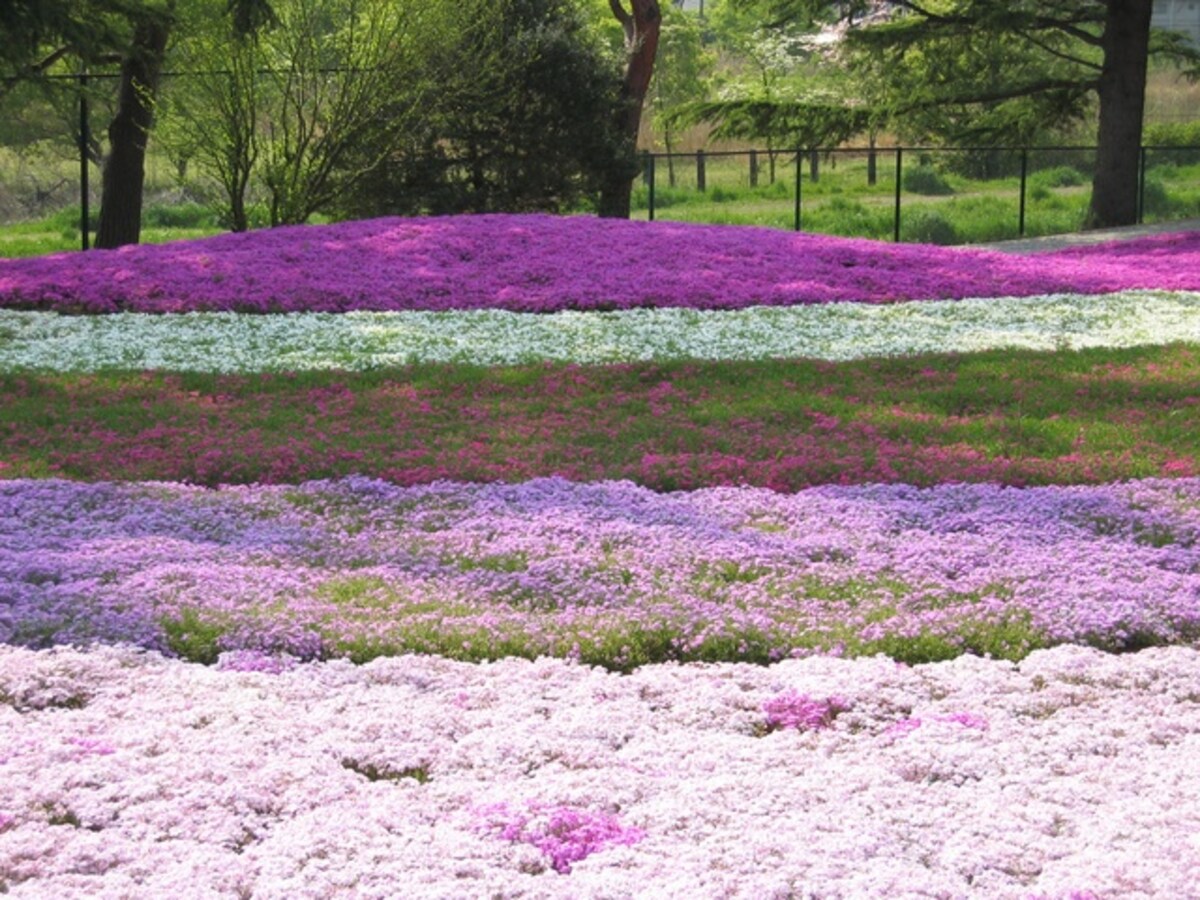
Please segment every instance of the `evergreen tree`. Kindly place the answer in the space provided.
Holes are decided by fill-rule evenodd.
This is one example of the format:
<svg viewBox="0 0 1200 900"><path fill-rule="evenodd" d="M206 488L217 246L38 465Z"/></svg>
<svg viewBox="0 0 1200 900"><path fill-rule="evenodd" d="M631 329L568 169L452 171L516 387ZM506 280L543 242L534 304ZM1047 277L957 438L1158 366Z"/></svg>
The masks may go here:
<svg viewBox="0 0 1200 900"><path fill-rule="evenodd" d="M1200 54L1178 34L1151 32L1151 0L897 0L889 4L857 0L832 4L815 0L765 0L765 15L777 22L811 21L820 14L836 14L847 20L889 5L896 13L885 21L846 30L847 44L878 78L892 82L890 108L896 119L940 113L968 124L979 134L1006 135L1009 141L1032 127L1084 116L1093 100L1098 104L1097 154L1087 226L1104 227L1133 224L1137 216L1138 168L1148 59L1155 55L1196 68Z"/></svg>

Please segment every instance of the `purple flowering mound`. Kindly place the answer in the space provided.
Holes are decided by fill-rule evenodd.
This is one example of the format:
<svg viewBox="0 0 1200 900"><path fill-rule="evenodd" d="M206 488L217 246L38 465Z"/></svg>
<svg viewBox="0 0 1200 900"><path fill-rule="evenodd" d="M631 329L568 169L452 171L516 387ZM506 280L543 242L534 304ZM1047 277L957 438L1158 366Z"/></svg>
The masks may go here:
<svg viewBox="0 0 1200 900"><path fill-rule="evenodd" d="M158 313L215 310L247 312L500 309L529 312L683 306L708 309L846 301L882 303L906 300L1106 292L1135 288L1200 290L1200 233L1174 234L1024 257L989 252L791 233L771 229L536 215L483 215L410 219L388 218L318 226L294 226L166 244L0 261L0 307L103 313L123 310Z"/></svg>

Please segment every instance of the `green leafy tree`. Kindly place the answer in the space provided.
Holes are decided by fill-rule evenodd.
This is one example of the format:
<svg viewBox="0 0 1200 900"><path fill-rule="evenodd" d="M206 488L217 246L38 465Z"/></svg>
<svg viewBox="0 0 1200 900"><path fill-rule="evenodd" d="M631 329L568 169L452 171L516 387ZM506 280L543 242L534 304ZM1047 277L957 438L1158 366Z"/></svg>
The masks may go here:
<svg viewBox="0 0 1200 900"><path fill-rule="evenodd" d="M108 127L109 152L104 162L100 213L95 240L95 247L108 249L139 242L145 171L146 148L153 119L153 110L170 32L174 22L174 2L146 7L132 14L133 33L121 60L117 110Z"/></svg>
<svg viewBox="0 0 1200 900"><path fill-rule="evenodd" d="M716 57L714 52L705 47L699 22L693 15L683 12L675 5L666 8L663 22L654 74L649 88L648 101L654 127L660 134L667 154L672 154L678 126L673 114L685 104L702 100L707 94L710 80L715 70ZM668 156L668 182L674 187L675 179L673 160Z"/></svg>
<svg viewBox="0 0 1200 900"><path fill-rule="evenodd" d="M175 52L181 66L192 73L165 102L164 138L177 155L188 157L222 185L229 226L239 231L249 227L248 194L252 189L263 196L271 225L302 223L318 211L331 209L384 160L389 142L411 127L439 85L422 70L422 59L450 17L445 3L435 6L410 0L278 0L268 16L233 13L227 18L201 16L180 39Z"/></svg>
<svg viewBox="0 0 1200 900"><path fill-rule="evenodd" d="M0 92L10 91L18 84L50 73L63 61L71 59L84 65L113 60L129 46L136 18L147 5L141 0L5 0L0 7Z"/></svg>
<svg viewBox="0 0 1200 900"><path fill-rule="evenodd" d="M0 57L6 69L5 88L43 76L73 56L83 68L117 61L120 66L117 106L108 128L109 151L104 161L100 215L95 246L111 248L139 241L146 152L168 42L177 21L175 0L9 0L0 10ZM267 0L227 0L226 13L249 28L274 16Z"/></svg>
<svg viewBox="0 0 1200 900"><path fill-rule="evenodd" d="M1134 223L1137 215L1138 169L1148 59L1154 55L1196 68L1200 54L1177 34L1151 32L1151 0L897 0L891 4L897 14L886 21L846 31L848 45L878 78L894 79L890 106L896 119L924 116L926 125L939 117L967 133L1003 135L1008 142L1055 122L1076 120L1087 115L1093 100L1098 107L1097 152L1087 224L1096 228ZM778 22L811 21L820 14L860 15L879 4L863 2L824 3L817 0L768 0L769 16Z"/></svg>
<svg viewBox="0 0 1200 900"><path fill-rule="evenodd" d="M169 0L13 0L0 8L0 36L4 49L0 55L8 72L4 85L8 91L21 82L46 75L73 58L81 68L117 61L121 64L117 110L107 130L111 148L104 164L101 212L96 241L97 247L113 247L137 241L139 235L146 137L152 118L151 110L173 17L173 3Z"/></svg>
<svg viewBox="0 0 1200 900"><path fill-rule="evenodd" d="M178 162L181 172L191 163L216 180L224 193L223 215L230 229L238 233L249 228L248 193L255 177L261 150L263 76L260 71L267 61L258 41L258 32L271 29L278 20L258 23L252 33L242 29L252 23L217 14L224 0L201 0L180 30L171 57L172 65L188 75L176 80L158 108L157 137Z"/></svg>
<svg viewBox="0 0 1200 900"><path fill-rule="evenodd" d="M262 152L262 176L269 195L270 224L300 223L327 206L382 161L383 153L366 158L356 152L360 144L373 144L376 135L397 133L409 123L422 102L421 87L432 89L431 85L409 86L403 107L388 103L393 91L416 71L415 46L422 18L435 12L427 4L389 0L295 0L277 10L281 23L261 39L268 63L266 131Z"/></svg>
<svg viewBox="0 0 1200 900"><path fill-rule="evenodd" d="M765 143L773 181L776 153L781 149L812 148L835 145L868 128L872 121L870 109L847 89L848 78L838 66L823 65L822 48L814 42L810 21L784 22L769 27L764 6L729 1L713 3L708 23L725 62L726 77L713 96L681 105L673 113L679 123L707 123L713 126L712 137Z"/></svg>
<svg viewBox="0 0 1200 900"><path fill-rule="evenodd" d="M457 27L449 39L426 46L424 79L438 86L403 131L381 147L366 144L359 149L365 153L385 152L388 158L354 190L341 195L339 212L354 216L425 212L560 210L575 207L597 189L612 160L624 151L614 122L613 105L621 81L618 66L604 48L603 41L575 0L481 0L471 16L456 16Z"/></svg>
<svg viewBox="0 0 1200 900"><path fill-rule="evenodd" d="M171 34L179 21L176 0L146 0L124 11L133 30L121 55L117 109L108 127L109 152L104 162L100 213L95 240L96 248L113 248L139 242L147 146L153 124L162 71ZM227 0L226 11L239 33L275 21L274 11L267 0Z"/></svg>

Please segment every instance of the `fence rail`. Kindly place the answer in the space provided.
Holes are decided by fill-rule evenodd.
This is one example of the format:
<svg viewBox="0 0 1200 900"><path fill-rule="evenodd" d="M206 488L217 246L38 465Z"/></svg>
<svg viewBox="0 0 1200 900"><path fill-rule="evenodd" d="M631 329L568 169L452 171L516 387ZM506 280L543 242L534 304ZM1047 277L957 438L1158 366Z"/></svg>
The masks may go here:
<svg viewBox="0 0 1200 900"><path fill-rule="evenodd" d="M992 204L985 212L976 212L970 236L955 222L947 242L981 242L1028 234L1060 232L1078 229L1096 148L1089 145L1036 145L1009 147L908 145L821 148L766 148L642 154L642 189L636 197L636 209L650 219L690 217L694 221L740 221L786 228L885 238L930 241L923 229L941 210L950 216L955 198L928 198L930 192L910 187L910 177L924 169L946 170L970 156L992 160L1004 176L972 174L959 183L963 198L987 194ZM1139 149L1137 221L1200 216L1200 147L1145 145ZM58 170L54 190L69 193L77 180L79 191L79 240L84 250L89 246L89 223L94 206L94 162L89 81L113 82L113 72L63 74L56 83L72 92L74 133L61 145L73 171ZM1069 197L1073 207L1050 213L1043 175L1058 162L1059 168L1073 168L1078 178L1073 187L1051 186L1052 201ZM714 202L735 176L761 217L729 215L732 205ZM825 176L844 161L843 178L862 177L871 190L850 189L837 195ZM861 230L853 230L854 222L834 221L831 209L838 200L860 218ZM685 193L692 210L667 209ZM690 182L687 190L674 187L678 172ZM985 235L978 234L984 218L989 226ZM1168 202L1163 202L1164 184L1169 190Z"/></svg>
<svg viewBox="0 0 1200 900"><path fill-rule="evenodd" d="M662 170L668 168L672 185L681 166L694 172L695 193L710 194L712 187L712 166L718 162L736 162L745 174L745 182L752 190L760 186L764 157L770 160L772 174L779 159L792 168L792 227L796 232L804 230L806 202L804 162L808 162L808 181L817 182L820 160L830 161L835 165L839 158L852 157L865 158L868 183L875 187L888 161L892 162L893 189L889 198L892 206L891 237L898 243L901 239L904 204L906 164L915 156L923 167L928 167L930 157L972 154L1006 158L1017 184L1015 216L1017 236L1026 236L1032 159L1094 155L1097 147L1082 145L1032 145L1013 147L973 146L948 147L919 146L758 149L727 151L698 150L686 153L642 152L642 183L645 188L647 218L654 220L662 207L660 191ZM1137 221L1143 223L1146 211L1147 161L1155 155L1179 154L1200 160L1200 147L1145 145L1139 148L1138 174ZM1200 181L1198 177L1195 189L1200 197ZM929 193L914 189L910 194Z"/></svg>

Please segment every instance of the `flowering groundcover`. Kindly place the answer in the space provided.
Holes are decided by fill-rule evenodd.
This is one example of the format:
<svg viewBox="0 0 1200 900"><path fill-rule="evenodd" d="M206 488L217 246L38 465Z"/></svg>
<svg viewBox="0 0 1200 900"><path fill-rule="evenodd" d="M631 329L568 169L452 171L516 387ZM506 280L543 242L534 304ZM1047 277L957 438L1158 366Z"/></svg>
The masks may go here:
<svg viewBox="0 0 1200 900"><path fill-rule="evenodd" d="M0 310L0 372L33 369L66 372L91 372L115 369L242 373L329 370L358 371L434 362L489 366L550 361L583 364L701 359L714 360L793 358L843 360L927 353L966 353L1006 348L1041 350L1145 346L1179 342L1200 343L1200 293L1132 290L1117 294L985 298L876 305L846 302L719 311L677 308L592 312L567 311L539 316L504 311L301 313L271 316L230 313L192 313L163 317L124 312L105 316L64 316L48 312Z"/></svg>
<svg viewBox="0 0 1200 900"><path fill-rule="evenodd" d="M1026 900L1188 895L1200 878L1200 483L1195 478L1018 491L993 485L827 487L791 495L737 486L674 494L557 479L491 486L439 482L415 489L365 479L209 490L177 483L0 482L0 891L18 896L1006 896ZM1195 237L1174 236L1029 260L797 236L537 217L381 221L0 265L0 305L72 311L732 308L835 301L1195 288ZM280 403L309 411L300 442L276 454L261 432L227 413L239 388L161 374L5 380L9 412L0 469L58 471L35 454L49 448L158 470L222 436L254 459L245 471L258 478L301 481L301 460L349 424L357 388L314 382L257 397L264 419L279 421ZM552 317L532 339L496 336L531 326L526 317L263 319L257 338L235 317L170 323L194 334L213 356L259 355L263 340L285 361L392 363L404 339L464 352L463 335L495 344L498 355L573 329L585 334L564 343L569 356L621 336L602 353L647 352L652 358L719 357L771 329L805 331L812 320L751 310L714 337L711 318ZM1195 416L1189 347L1114 354L1095 370L1050 367L1080 404L1111 402L1111 432L1139 429L1129 460L1166 474L1191 473L1190 457L1179 449ZM175 333L122 315L152 345L123 354L103 327L25 313L0 318L0 368L179 365L217 371L205 356L163 352ZM1007 333L991 305L1055 332L1053 347L1119 340L1130 322L1148 341L1182 293L1146 295L1150 314L1077 297L1057 308L981 300L956 340ZM553 408L523 422L478 400L505 380L534 391L554 386L586 396L604 378L573 366L497 373L481 394L447 392L446 409L494 434L503 422L526 451L575 422ZM692 465L691 448L642 461L660 485L720 483L748 467L731 454L723 468ZM648 367L615 372L649 379L622 402L642 398L642 418L667 416L698 399ZM751 433L795 387L731 419L715 390L701 402L710 418L706 439ZM1095 480L1129 469L1085 459L1095 430L1075 434L1069 457L1041 477ZM1011 445L1057 444L1058 415L994 417ZM897 388L889 365L823 372L859 405L857 392ZM977 441L977 388L947 383L944 409ZM1033 408L1047 381L1036 363L1007 386L1019 412ZM430 383L386 377L369 387L400 392L424 416ZM973 366L936 358L901 378L956 381ZM834 441L828 463L857 480L877 470ZM893 325L917 338L942 313L904 309ZM154 427L123 444L137 390L159 391L139 401ZM780 351L852 344L822 331ZM939 447L926 474L938 481L959 473ZM820 448L845 424L820 407ZM348 327L313 350L312 322ZM990 455L975 456L975 477L995 478ZM203 409L210 431L197 430L179 416ZM478 441L437 449L479 458ZM57 345L5 358L50 334ZM897 405L894 415L924 421L928 411ZM204 481L235 471L211 458ZM89 403L94 422L69 424Z"/></svg>
<svg viewBox="0 0 1200 900"><path fill-rule="evenodd" d="M306 658L345 656L358 660L406 652L432 652L467 660L555 655L624 670L662 660L770 661L809 653L888 654L913 661L937 660L969 652L1019 658L1038 646L1073 641L1116 650L1195 640L1200 631L1200 479L1151 480L1103 487L1016 489L985 485L827 487L788 495L746 487L661 495L628 483L577 484L554 478L509 485L434 485L406 489L366 478L288 487L199 488L165 484L82 484L52 480L0 482L1 640L35 648L59 644L132 643L211 664L223 651L254 650Z"/></svg>
<svg viewBox="0 0 1200 900"><path fill-rule="evenodd" d="M839 301L884 302L1065 293L1099 294L1131 289L1200 290L1200 233L1158 235L1119 244L1078 247L1028 258L1000 253L780 232L772 229L537 215L485 215L413 219L387 218L327 225L285 227L164 244L0 261L0 306L73 312L181 312L207 310L258 312L497 309L524 312L674 307L717 309Z"/></svg>
<svg viewBox="0 0 1200 900"><path fill-rule="evenodd" d="M519 481L552 474L580 481L627 479L660 490L748 484L789 492L824 483L986 481L1013 484L1064 484L1200 474L1200 356L1190 344L1165 347L1037 353L1003 351L834 363L800 360L630 364L602 366L548 365L486 369L477 366L431 365L359 373L315 372L218 376L198 373L104 372L93 375L0 373L0 478L60 476L88 480L291 483L350 475L369 475L402 484L454 481Z"/></svg>
<svg viewBox="0 0 1200 900"><path fill-rule="evenodd" d="M1200 878L1200 652L1173 646L1120 657L1072 646L1036 651L1018 664L967 656L935 665L901 666L885 658L789 660L773 665L648 666L626 676L550 659L475 665L419 656L292 666L276 674L255 670L255 659L231 654L214 667L200 667L123 647L38 652L0 645L0 888L15 897L466 897L976 897L1005 900L1191 896ZM828 714L785 716L808 707Z"/></svg>

